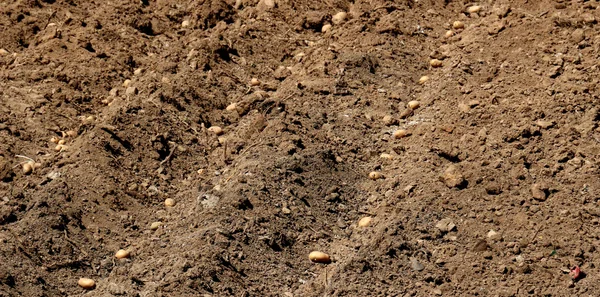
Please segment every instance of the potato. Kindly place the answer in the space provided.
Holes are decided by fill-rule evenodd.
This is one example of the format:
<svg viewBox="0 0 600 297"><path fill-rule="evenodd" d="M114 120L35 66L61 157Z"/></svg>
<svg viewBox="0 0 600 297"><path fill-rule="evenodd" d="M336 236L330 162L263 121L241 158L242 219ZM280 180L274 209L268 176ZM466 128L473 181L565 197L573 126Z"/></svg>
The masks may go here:
<svg viewBox="0 0 600 297"><path fill-rule="evenodd" d="M152 224L151 222L150 229L151 230L156 230L161 226L161 222L153 222Z"/></svg>
<svg viewBox="0 0 600 297"><path fill-rule="evenodd" d="M207 129L207 130L213 133L218 136L223 134L224 133L222 128L218 126L212 126Z"/></svg>
<svg viewBox="0 0 600 297"><path fill-rule="evenodd" d="M58 142L59 145L63 145L66 144L66 140L64 139L60 139Z"/></svg>
<svg viewBox="0 0 600 297"><path fill-rule="evenodd" d="M481 6L475 5L476 6L471 6L467 8L467 12L471 14L478 13L481 11Z"/></svg>
<svg viewBox="0 0 600 297"><path fill-rule="evenodd" d="M347 13L342 11L343 12L339 12L332 16L332 22L334 25L338 25L342 23L346 20L347 16Z"/></svg>
<svg viewBox="0 0 600 297"><path fill-rule="evenodd" d="M329 255L325 253L318 251L314 251L310 253L309 256L310 261L314 262L315 263L320 263L327 264L331 263L331 259Z"/></svg>
<svg viewBox="0 0 600 297"><path fill-rule="evenodd" d="M465 27L465 26L464 22L460 21L454 21L452 27L455 29L464 29Z"/></svg>
<svg viewBox="0 0 600 297"><path fill-rule="evenodd" d="M95 281L91 279L87 278L80 278L78 282L78 285L83 288L87 290L90 290L95 288Z"/></svg>
<svg viewBox="0 0 600 297"><path fill-rule="evenodd" d="M366 227L370 225L372 221L372 217L369 216L361 218L358 222L358 226L361 227Z"/></svg>
<svg viewBox="0 0 600 297"><path fill-rule="evenodd" d="M261 82L256 78L252 78L250 82L251 87L252 86L256 86L260 85Z"/></svg>
<svg viewBox="0 0 600 297"><path fill-rule="evenodd" d="M138 75L142 74L143 70L142 68L139 68L134 70L134 75L138 76Z"/></svg>
<svg viewBox="0 0 600 297"><path fill-rule="evenodd" d="M70 130L66 132L66 135L69 137L75 137L77 136L77 132L73 130Z"/></svg>
<svg viewBox="0 0 600 297"><path fill-rule="evenodd" d="M420 102L415 100L414 100L407 102L407 107L413 110L414 110L420 107Z"/></svg>
<svg viewBox="0 0 600 297"><path fill-rule="evenodd" d="M166 198L168 199L165 199L164 203L166 207L172 207L176 205L176 204L175 200L171 198Z"/></svg>
<svg viewBox="0 0 600 297"><path fill-rule="evenodd" d="M184 28L188 28L190 26L190 22L189 20L185 20L181 23L181 27Z"/></svg>
<svg viewBox="0 0 600 297"><path fill-rule="evenodd" d="M433 59L429 61L430 65L430 66L434 68L438 68L443 66L443 62L441 60L437 59Z"/></svg>
<svg viewBox="0 0 600 297"><path fill-rule="evenodd" d="M115 255L115 258L119 259L128 258L130 257L130 252L129 250L125 250L121 249L122 250L117 251Z"/></svg>
<svg viewBox="0 0 600 297"><path fill-rule="evenodd" d="M22 169L24 174L30 174L33 170L32 162L28 162L22 165Z"/></svg>
<svg viewBox="0 0 600 297"><path fill-rule="evenodd" d="M127 79L123 82L122 86L126 88L129 87L132 81L128 79Z"/></svg>
<svg viewBox="0 0 600 297"><path fill-rule="evenodd" d="M332 27L332 25L330 24L327 24L323 25L323 26L321 30L322 33L326 33L330 31Z"/></svg>
<svg viewBox="0 0 600 297"><path fill-rule="evenodd" d="M236 111L237 109L237 104L235 103L233 103L229 105L226 107L227 112L228 111Z"/></svg>
<svg viewBox="0 0 600 297"><path fill-rule="evenodd" d="M59 140L59 138L57 137L53 137L49 140L52 142L56 144L58 144Z"/></svg>
<svg viewBox="0 0 600 297"><path fill-rule="evenodd" d="M383 152L380 156L381 159L385 159L389 160L393 159L393 156L390 154L384 153Z"/></svg>
<svg viewBox="0 0 600 297"><path fill-rule="evenodd" d="M373 180L375 180L383 178L383 174L380 172L374 171L369 173L369 178Z"/></svg>
<svg viewBox="0 0 600 297"><path fill-rule="evenodd" d="M445 36L446 38L450 38L450 37L454 36L454 32L452 30L448 30L447 32L446 30Z"/></svg>
<svg viewBox="0 0 600 297"><path fill-rule="evenodd" d="M412 134L408 131L404 129L398 129L400 130L396 130L393 134L393 137L396 139L400 139L411 135Z"/></svg>
<svg viewBox="0 0 600 297"><path fill-rule="evenodd" d="M421 78L420 76L419 83L422 84L423 84L429 80L429 77L427 76L422 76Z"/></svg>
<svg viewBox="0 0 600 297"><path fill-rule="evenodd" d="M55 151L59 152L67 149L69 147L65 145L58 144L55 148Z"/></svg>

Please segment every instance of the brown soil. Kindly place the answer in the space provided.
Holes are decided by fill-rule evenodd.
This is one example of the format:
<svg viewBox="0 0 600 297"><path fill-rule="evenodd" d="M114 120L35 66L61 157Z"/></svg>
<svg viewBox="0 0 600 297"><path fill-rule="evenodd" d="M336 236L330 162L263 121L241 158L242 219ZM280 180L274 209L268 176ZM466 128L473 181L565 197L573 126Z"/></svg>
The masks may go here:
<svg viewBox="0 0 600 297"><path fill-rule="evenodd" d="M482 0L480 13L468 13L471 1L413 0L328 1L306 0L225 0L157 1L0 0L0 243L0 296L527 296L595 296L600 288L600 207L600 133L598 105L600 6L596 1ZM330 254L333 262L327 265L309 262L308 254L315 249ZM347 18L324 34L321 30L339 10L348 12ZM96 288L86 291L76 284L81 276L96 280ZM42 165L26 175L21 168L28 157ZM131 258L118 260L113 256L118 249L130 249ZM366 215L374 218L368 227L359 227L356 223ZM391 133L404 128L411 135L396 139ZM466 26L446 36L457 19ZM583 273L574 280L568 273L576 265ZM67 142L58 152L52 136ZM416 99L421 106L411 112L406 105ZM371 171L381 172L383 179L369 179ZM165 198L175 199L175 207L164 207ZM430 67L433 58L442 60L442 67ZM223 128L223 136L215 136L213 125ZM150 230L152 222L162 222L158 230Z"/></svg>

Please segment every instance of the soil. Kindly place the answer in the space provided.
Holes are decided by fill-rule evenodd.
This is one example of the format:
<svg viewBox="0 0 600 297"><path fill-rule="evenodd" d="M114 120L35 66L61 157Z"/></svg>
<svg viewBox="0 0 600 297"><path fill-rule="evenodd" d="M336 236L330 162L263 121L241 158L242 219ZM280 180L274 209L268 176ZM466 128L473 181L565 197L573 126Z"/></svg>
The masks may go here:
<svg viewBox="0 0 600 297"><path fill-rule="evenodd" d="M156 1L0 0L0 264L0 297L9 296L487 296L594 296L600 289L600 207L600 116L597 85L600 75L599 2L579 0L484 0L480 2L441 0L326 0L224 0ZM329 264L313 263L307 258L310 251L322 251L332 256ZM89 291L76 285L81 277L94 279L96 286ZM115 259L116 250L130 249L130 258ZM369 226L358 226L359 219L372 217ZM409 100L421 103L415 110L406 108ZM399 128L408 131L405 137L393 137ZM170 208L163 203L168 197L177 203ZM464 22L464 28L453 29L454 21ZM334 24L328 32L321 32L324 24ZM65 141L59 148L51 139ZM22 168L35 164L28 174ZM581 274L569 273L576 266Z"/></svg>

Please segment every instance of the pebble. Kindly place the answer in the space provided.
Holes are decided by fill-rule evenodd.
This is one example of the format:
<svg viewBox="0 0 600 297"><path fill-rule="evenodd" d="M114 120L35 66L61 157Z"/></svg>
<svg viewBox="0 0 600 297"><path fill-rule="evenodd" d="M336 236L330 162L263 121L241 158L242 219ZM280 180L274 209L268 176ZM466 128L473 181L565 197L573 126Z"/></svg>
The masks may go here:
<svg viewBox="0 0 600 297"><path fill-rule="evenodd" d="M427 76L423 76L419 79L419 83L422 84L423 84L429 80L429 77Z"/></svg>
<svg viewBox="0 0 600 297"><path fill-rule="evenodd" d="M547 189L548 188L544 185L536 183L537 184L533 184L531 188L532 197L537 200L540 201L545 201L547 197L547 192L546 194Z"/></svg>
<svg viewBox="0 0 600 297"><path fill-rule="evenodd" d="M5 49L1 48L0 48L0 56L6 55L10 53Z"/></svg>
<svg viewBox="0 0 600 297"><path fill-rule="evenodd" d="M424 265L419 262L417 258L411 257L410 259L411 267L413 270L418 272L424 270Z"/></svg>
<svg viewBox="0 0 600 297"><path fill-rule="evenodd" d="M235 111L237 108L237 104L235 103L233 103L229 105L226 107L227 112L228 111Z"/></svg>
<svg viewBox="0 0 600 297"><path fill-rule="evenodd" d="M129 87L132 81L128 79L127 79L123 82L122 86L127 88L128 87Z"/></svg>
<svg viewBox="0 0 600 297"><path fill-rule="evenodd" d="M188 28L190 26L190 22L189 20L185 20L181 23L181 27L184 28Z"/></svg>
<svg viewBox="0 0 600 297"><path fill-rule="evenodd" d="M543 129L553 128L551 127L553 127L555 123L551 121L547 121L539 120L535 122L536 125Z"/></svg>
<svg viewBox="0 0 600 297"><path fill-rule="evenodd" d="M456 226L450 218L446 218L441 220L434 226L437 228L441 231L444 232L450 232L456 228Z"/></svg>
<svg viewBox="0 0 600 297"><path fill-rule="evenodd" d="M462 174L459 172L457 167L453 165L451 165L447 167L447 168L444 172L441 177L441 180L445 183L447 187L452 188L461 188L466 186L467 182L464 178Z"/></svg>
<svg viewBox="0 0 600 297"><path fill-rule="evenodd" d="M397 120L392 117L393 116L387 115L383 117L383 123L388 126L394 125L397 124Z"/></svg>
<svg viewBox="0 0 600 297"><path fill-rule="evenodd" d="M495 241L500 240L502 236L501 235L500 233L499 233L494 230L490 230L487 234L487 238L488 238Z"/></svg>
<svg viewBox="0 0 600 297"><path fill-rule="evenodd" d="M128 95L136 95L138 92L137 88L132 86L133 87L128 87L126 90L125 94Z"/></svg>
<svg viewBox="0 0 600 297"><path fill-rule="evenodd" d="M381 159L385 159L389 160L393 159L393 156L390 154L384 153L383 152L380 156Z"/></svg>

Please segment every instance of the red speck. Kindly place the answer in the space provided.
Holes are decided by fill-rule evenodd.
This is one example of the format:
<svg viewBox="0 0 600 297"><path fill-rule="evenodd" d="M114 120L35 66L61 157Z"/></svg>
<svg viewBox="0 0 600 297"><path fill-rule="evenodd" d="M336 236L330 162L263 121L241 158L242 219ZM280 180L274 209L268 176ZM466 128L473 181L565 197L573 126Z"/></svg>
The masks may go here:
<svg viewBox="0 0 600 297"><path fill-rule="evenodd" d="M569 274L572 278L573 280L577 280L580 276L581 271L580 270L579 266L576 266L572 268Z"/></svg>

